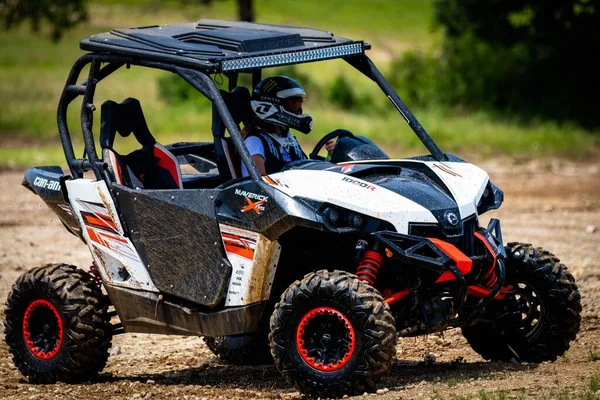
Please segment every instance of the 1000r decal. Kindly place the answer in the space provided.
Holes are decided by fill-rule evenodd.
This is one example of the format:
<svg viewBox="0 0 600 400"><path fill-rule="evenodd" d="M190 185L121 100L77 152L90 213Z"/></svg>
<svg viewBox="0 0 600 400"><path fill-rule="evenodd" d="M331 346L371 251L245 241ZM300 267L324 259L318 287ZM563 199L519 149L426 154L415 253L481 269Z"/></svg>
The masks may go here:
<svg viewBox="0 0 600 400"><path fill-rule="evenodd" d="M342 181L350 183L361 187L366 189L370 189L371 191L375 191L376 187L372 185L370 185L360 180L354 179L349 177L345 177L341 179L343 180Z"/></svg>

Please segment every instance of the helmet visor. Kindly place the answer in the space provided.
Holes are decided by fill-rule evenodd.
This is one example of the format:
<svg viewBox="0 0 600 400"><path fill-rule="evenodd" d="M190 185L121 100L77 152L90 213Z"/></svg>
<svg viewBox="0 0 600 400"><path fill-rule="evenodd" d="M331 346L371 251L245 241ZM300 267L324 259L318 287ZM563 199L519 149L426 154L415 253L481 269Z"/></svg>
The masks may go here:
<svg viewBox="0 0 600 400"><path fill-rule="evenodd" d="M302 113L302 106L304 102L304 97L298 96L294 96L284 99L283 104L284 109L289 112L296 115L301 115Z"/></svg>

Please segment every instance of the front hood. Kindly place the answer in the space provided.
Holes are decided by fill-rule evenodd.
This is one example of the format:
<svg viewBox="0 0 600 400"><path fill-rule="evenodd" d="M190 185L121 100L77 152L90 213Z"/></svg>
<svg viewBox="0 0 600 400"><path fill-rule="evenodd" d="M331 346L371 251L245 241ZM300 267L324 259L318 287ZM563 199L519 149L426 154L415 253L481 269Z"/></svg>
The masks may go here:
<svg viewBox="0 0 600 400"><path fill-rule="evenodd" d="M300 197L331 204L380 219L392 223L399 233L409 233L409 223L439 223L445 228L455 227L459 221L476 213L476 205L489 179L486 173L473 165L465 163L437 163L408 160L386 160L379 162L358 163L338 165L328 169L293 169L271 175L277 189L292 197ZM383 164L398 167L394 173L380 169ZM371 172L367 166L374 166Z"/></svg>
<svg viewBox="0 0 600 400"><path fill-rule="evenodd" d="M456 202L448 191L442 186L437 185L423 174L407 169L402 169L401 173L396 175L386 174L379 174L363 177L362 179L375 185L386 189L427 209L445 229L457 228L460 213ZM410 221L413 222L425 222L423 221Z"/></svg>
<svg viewBox="0 0 600 400"><path fill-rule="evenodd" d="M408 223L413 220L433 223L438 222L431 212L421 205L397 194L390 190L367 181L340 173L322 170L318 171L312 170L290 170L269 176L277 183L276 188L292 197L300 197L331 204L348 209L392 223L398 232L408 232Z"/></svg>

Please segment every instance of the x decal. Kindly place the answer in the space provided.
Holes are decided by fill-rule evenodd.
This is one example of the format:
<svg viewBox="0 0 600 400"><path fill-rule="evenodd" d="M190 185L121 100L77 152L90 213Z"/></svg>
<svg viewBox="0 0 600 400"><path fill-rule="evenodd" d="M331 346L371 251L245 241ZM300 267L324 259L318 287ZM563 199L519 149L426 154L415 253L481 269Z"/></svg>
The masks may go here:
<svg viewBox="0 0 600 400"><path fill-rule="evenodd" d="M261 200L256 202L252 202L248 197L245 197L246 201L248 204L240 210L242 211L240 212L244 212L252 210L256 212L258 214L260 214L262 210L262 206L265 202L265 200Z"/></svg>

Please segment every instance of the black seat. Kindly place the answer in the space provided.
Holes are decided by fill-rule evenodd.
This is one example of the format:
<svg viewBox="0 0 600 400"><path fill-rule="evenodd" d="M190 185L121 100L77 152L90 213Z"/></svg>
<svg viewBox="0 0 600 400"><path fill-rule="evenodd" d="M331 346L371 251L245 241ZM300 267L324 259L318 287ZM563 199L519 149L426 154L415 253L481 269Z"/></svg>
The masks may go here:
<svg viewBox="0 0 600 400"><path fill-rule="evenodd" d="M225 125L213 102L212 117L212 131L214 138L214 146L219 174L222 182L241 177L239 157L231 141L230 137L225 138ZM250 105L250 93L248 89L240 86L235 88L230 92L220 90L222 96L227 107L230 112L234 122L239 128L239 124L252 118L252 111Z"/></svg>
<svg viewBox="0 0 600 400"><path fill-rule="evenodd" d="M115 182L132 188L161 189L183 189L183 184L180 167L176 157L162 145L156 142L147 125L139 101L133 98L127 98L120 104L110 100L102 103L101 110L100 144L102 149L103 159L107 164L110 177ZM123 137L127 137L132 133L142 148L134 151L124 156L115 151L113 147L117 131Z"/></svg>

